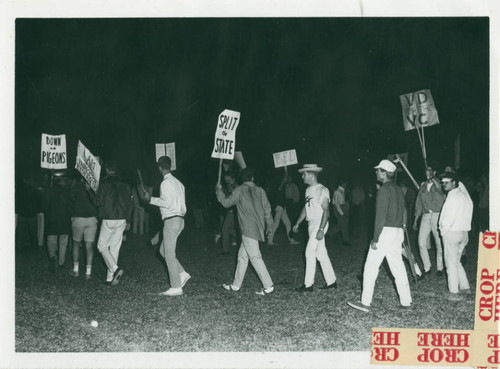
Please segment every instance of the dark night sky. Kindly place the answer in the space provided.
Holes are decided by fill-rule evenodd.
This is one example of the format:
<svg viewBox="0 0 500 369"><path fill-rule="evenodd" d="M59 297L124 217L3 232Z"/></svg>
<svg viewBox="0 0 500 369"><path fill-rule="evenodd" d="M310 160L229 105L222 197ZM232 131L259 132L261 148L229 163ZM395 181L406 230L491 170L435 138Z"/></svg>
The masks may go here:
<svg viewBox="0 0 500 369"><path fill-rule="evenodd" d="M453 164L453 142L458 132L462 140L462 168L476 175L488 166L489 88L489 53L488 18L293 18L203 19L172 18L160 19L18 19L16 23L16 115L15 120L16 166L18 170L40 166L40 133L59 134L66 133L71 167L79 138L96 155L116 159L126 168L150 168L154 163L154 142L176 142L179 177L185 180L202 179L213 184L217 174L217 161L210 158L218 114L226 108L242 112L236 143L249 165L256 167L261 175L273 172L272 152L296 148L300 163L315 162L325 167L325 179L330 182L346 174L349 178L372 177L371 167L389 153L409 151L409 168L418 178L422 177L423 163L416 131L404 132L399 95L423 89L431 90L442 124L426 129L427 150L430 161L442 166Z"/></svg>

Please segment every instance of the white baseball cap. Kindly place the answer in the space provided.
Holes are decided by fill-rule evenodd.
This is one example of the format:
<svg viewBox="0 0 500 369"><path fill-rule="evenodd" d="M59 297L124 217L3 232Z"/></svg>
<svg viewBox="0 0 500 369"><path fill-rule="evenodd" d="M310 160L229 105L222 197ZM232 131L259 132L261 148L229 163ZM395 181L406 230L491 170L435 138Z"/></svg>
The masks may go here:
<svg viewBox="0 0 500 369"><path fill-rule="evenodd" d="M382 169L387 172L395 172L396 170L396 166L390 161L386 159L382 160L381 161L378 165L379 166L373 167L376 169Z"/></svg>

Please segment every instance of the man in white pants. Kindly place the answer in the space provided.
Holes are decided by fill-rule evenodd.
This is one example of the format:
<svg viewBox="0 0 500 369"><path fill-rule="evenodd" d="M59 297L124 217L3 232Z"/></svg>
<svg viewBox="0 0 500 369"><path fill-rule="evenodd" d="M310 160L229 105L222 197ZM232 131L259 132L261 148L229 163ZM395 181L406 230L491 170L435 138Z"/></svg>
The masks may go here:
<svg viewBox="0 0 500 369"><path fill-rule="evenodd" d="M234 189L230 195L226 197L219 182L216 186L216 195L219 202L226 208L236 205L238 212L238 220L240 225L242 240L238 255L238 260L234 279L231 284L222 284L222 288L228 291L236 292L240 290L248 265L249 260L254 268L263 286L262 290L255 292L259 295L267 295L274 292L274 288L273 283L262 257L259 247L259 241L265 241L265 236L269 237L272 230L273 221L271 214L271 207L265 192L262 188L254 184L254 172L251 168L246 168L241 171L242 184Z"/></svg>
<svg viewBox="0 0 500 369"><path fill-rule="evenodd" d="M458 293L467 294L471 293L470 286L464 269L460 260L462 253L468 242L468 232L471 228L471 222L473 210L473 204L469 195L465 187L461 186L454 173L445 173L441 175L441 182L444 189L447 193L447 197L443 206L439 220L439 228L443 238L445 257L445 262L447 269L449 294L446 296L449 301L459 301L463 299Z"/></svg>
<svg viewBox="0 0 500 369"><path fill-rule="evenodd" d="M99 217L102 221L97 246L105 262L108 269L106 280L106 284L111 285L116 285L120 280L123 274L123 269L118 266L118 259L125 228L130 226L130 219L132 214L133 204L132 191L130 187L121 180L117 173L117 165L115 161L108 161L105 166L106 177L102 179L97 194L97 204L99 208Z"/></svg>
<svg viewBox="0 0 500 369"><path fill-rule="evenodd" d="M376 202L376 211L374 231L374 237L371 242L364 269L363 280L363 286L361 302L348 302L349 306L364 312L370 312L375 283L378 276L380 266L385 257L395 280L402 308L409 308L412 302L406 269L402 257L402 244L404 240L403 226L406 221L406 215L403 195L400 188L393 181L396 166L390 160L383 160L375 168L378 181L383 183L377 193Z"/></svg>
<svg viewBox="0 0 500 369"><path fill-rule="evenodd" d="M438 180L435 176L436 172L432 167L428 166L426 170L426 181L422 183L417 196L415 204L415 214L413 227L416 231L418 219L421 215L421 218L418 239L420 254L424 268L424 273L421 278L430 273L431 265L428 249L430 246L430 233L433 235L436 247L436 275L439 277L443 276L443 252L441 242L438 231L438 221L441 209L443 205L445 197Z"/></svg>
<svg viewBox="0 0 500 369"><path fill-rule="evenodd" d="M306 203L299 216L296 223L293 228L293 232L297 232L300 224L306 218L308 222L308 229L309 239L307 244L305 253L306 261L306 266L304 284L295 290L299 292L313 292L314 279L317 259L320 263L326 283L327 284L319 289L337 288L336 276L333 269L325 244L325 234L328 229L329 209L329 203L330 199L328 189L317 181L318 174L323 169L315 164L306 164L299 171L302 175L304 183L308 185L305 196Z"/></svg>
<svg viewBox="0 0 500 369"><path fill-rule="evenodd" d="M157 165L160 173L163 177L160 187L160 197L151 197L148 191L144 191L143 195L145 201L160 208L163 224L163 239L159 249L161 255L165 260L168 271L170 283L170 288L159 294L163 296L179 296L183 294L183 288L187 282L191 277L184 269L176 257L176 251L177 239L184 228L184 216L186 212L185 197L185 189L183 184L171 174L171 159L167 156L163 156L158 159Z"/></svg>

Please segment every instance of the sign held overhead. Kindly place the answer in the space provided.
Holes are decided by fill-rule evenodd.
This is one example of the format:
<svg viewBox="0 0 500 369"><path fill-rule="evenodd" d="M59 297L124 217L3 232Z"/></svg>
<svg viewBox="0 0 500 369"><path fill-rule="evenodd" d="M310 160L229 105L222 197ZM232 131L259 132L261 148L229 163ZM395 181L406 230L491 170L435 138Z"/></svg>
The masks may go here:
<svg viewBox="0 0 500 369"><path fill-rule="evenodd" d="M213 151L210 157L216 158L233 160L235 152L235 138L236 130L238 126L240 118L240 112L238 112L226 109L219 115L218 119Z"/></svg>
<svg viewBox="0 0 500 369"><path fill-rule="evenodd" d="M415 92L401 95L400 98L403 114L404 127L405 131L412 130L416 128L432 126L433 125L439 124L439 119L432 95L429 89L426 89Z"/></svg>
<svg viewBox="0 0 500 369"><path fill-rule="evenodd" d="M41 140L41 168L50 169L67 169L66 137L65 134L59 135L50 135L42 133Z"/></svg>
<svg viewBox="0 0 500 369"><path fill-rule="evenodd" d="M168 143L164 144L158 143L155 146L156 158L156 162L162 156L168 156L171 160L171 171L177 170L176 169L176 156L175 143Z"/></svg>
<svg viewBox="0 0 500 369"><path fill-rule="evenodd" d="M284 167L296 164L298 164L297 158L296 151L294 148L293 150L289 150L276 153L273 154L273 157L275 168Z"/></svg>
<svg viewBox="0 0 500 369"><path fill-rule="evenodd" d="M82 175L87 181L92 189L96 192L98 188L99 184L101 168L98 157L93 156L93 155L79 140L77 150L77 154L75 167Z"/></svg>

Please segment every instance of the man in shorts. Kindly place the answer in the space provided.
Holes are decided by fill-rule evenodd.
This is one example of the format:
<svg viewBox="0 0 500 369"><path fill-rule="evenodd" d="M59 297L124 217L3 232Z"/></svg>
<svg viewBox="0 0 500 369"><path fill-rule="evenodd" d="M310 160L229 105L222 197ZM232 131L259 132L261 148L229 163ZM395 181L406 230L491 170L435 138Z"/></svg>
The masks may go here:
<svg viewBox="0 0 500 369"><path fill-rule="evenodd" d="M80 181L76 182L72 190L71 197L73 208L72 226L73 242L73 269L68 273L75 277L79 277L79 253L83 240L85 244L86 254L86 264L85 279L89 280L91 277L92 264L94 252L93 247L98 226L96 201L95 194L90 187L86 180L82 177Z"/></svg>

